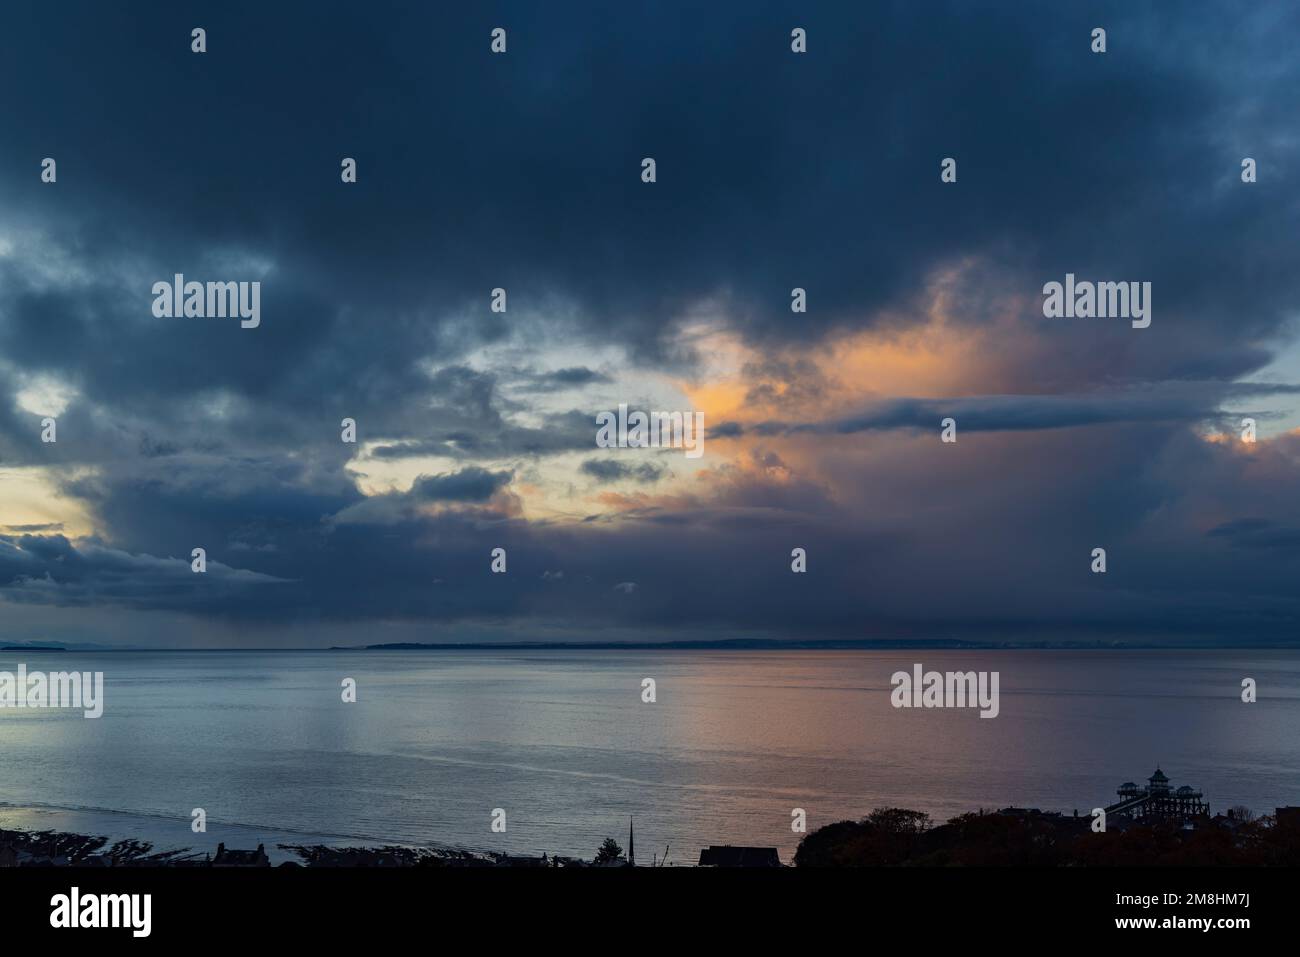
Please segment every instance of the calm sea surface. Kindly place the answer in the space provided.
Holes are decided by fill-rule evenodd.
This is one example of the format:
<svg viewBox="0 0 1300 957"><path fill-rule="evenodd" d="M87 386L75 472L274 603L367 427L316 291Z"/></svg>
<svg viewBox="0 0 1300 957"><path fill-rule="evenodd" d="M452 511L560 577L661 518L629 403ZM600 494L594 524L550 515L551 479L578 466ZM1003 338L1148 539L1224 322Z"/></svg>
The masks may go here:
<svg viewBox="0 0 1300 957"><path fill-rule="evenodd" d="M716 843L775 845L787 861L798 843L790 825L792 808L805 808L810 828L889 805L917 808L941 819L969 810L1015 805L1082 813L1111 802L1121 781L1145 781L1158 762L1174 783L1199 786L1215 812L1241 803L1261 812L1300 801L1300 652L554 652L0 653L0 669L104 671L106 711L97 721L70 712L0 709L0 827L53 828L151 840L160 847L252 846L260 842L406 843L590 857L606 835L626 844L629 816L635 817L638 863L670 846L670 863L695 863L701 846ZM890 675L918 661L935 670L998 670L1001 675L1001 716L982 720L976 711L896 710L890 706ZM1242 704L1239 685L1246 675L1258 681L1259 702ZM192 834L189 813L199 806L208 814L208 834ZM355 677L359 701L344 705L339 682ZM656 678L658 702L641 703L642 678ZM507 832L489 829L493 808L506 809Z"/></svg>

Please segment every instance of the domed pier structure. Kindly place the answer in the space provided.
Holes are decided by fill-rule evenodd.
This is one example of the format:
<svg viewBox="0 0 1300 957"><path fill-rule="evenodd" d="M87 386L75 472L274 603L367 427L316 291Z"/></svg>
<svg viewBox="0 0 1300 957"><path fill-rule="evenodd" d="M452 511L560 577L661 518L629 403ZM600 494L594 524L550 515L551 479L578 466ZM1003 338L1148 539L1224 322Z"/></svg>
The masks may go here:
<svg viewBox="0 0 1300 957"><path fill-rule="evenodd" d="M1169 779L1158 766L1145 788L1133 782L1125 782L1116 791L1121 800L1104 809L1108 820L1117 817L1131 821L1147 822L1165 820L1181 821L1209 817L1209 806L1203 800L1201 790L1185 785L1173 790Z"/></svg>

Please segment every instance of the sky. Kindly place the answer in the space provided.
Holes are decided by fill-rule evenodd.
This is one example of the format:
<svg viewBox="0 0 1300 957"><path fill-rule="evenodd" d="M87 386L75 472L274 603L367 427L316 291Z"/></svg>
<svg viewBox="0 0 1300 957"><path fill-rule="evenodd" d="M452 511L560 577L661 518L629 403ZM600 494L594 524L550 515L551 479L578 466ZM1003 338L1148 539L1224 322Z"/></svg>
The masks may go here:
<svg viewBox="0 0 1300 957"><path fill-rule="evenodd" d="M1300 605L1300 281L1295 242L1300 216L1300 8L1291 3L657 3L615 3L120 4L18 5L0 38L0 639L169 647L313 647L384 642L685 640L736 638L1261 644L1296 641ZM619 408L704 413L704 451L596 447L596 414ZM153 285L180 273L188 280L260 282L260 322L154 315ZM1043 286L1078 279L1151 283L1151 320L1045 317ZM357 442L341 442L342 419L356 420ZM356 183L342 182L342 158L356 159ZM206 53L191 51L193 27L206 30ZM790 49L793 29L806 30L807 53ZM792 289L806 290L806 312L792 311Z"/></svg>

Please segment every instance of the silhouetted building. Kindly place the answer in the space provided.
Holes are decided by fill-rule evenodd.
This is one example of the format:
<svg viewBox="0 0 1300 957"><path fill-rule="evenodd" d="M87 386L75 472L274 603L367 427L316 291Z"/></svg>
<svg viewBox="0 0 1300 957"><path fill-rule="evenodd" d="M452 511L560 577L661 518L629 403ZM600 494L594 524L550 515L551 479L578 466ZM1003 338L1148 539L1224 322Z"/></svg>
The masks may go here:
<svg viewBox="0 0 1300 957"><path fill-rule="evenodd" d="M1288 828L1293 828L1300 832L1300 806L1286 806L1276 808L1275 813L1276 826Z"/></svg>
<svg viewBox="0 0 1300 957"><path fill-rule="evenodd" d="M213 867L269 867L269 859L264 850L264 845L259 844L255 851L245 850L227 849L224 843L219 843L216 854L212 862Z"/></svg>
<svg viewBox="0 0 1300 957"><path fill-rule="evenodd" d="M1185 785L1173 790L1167 777L1158 766L1154 773L1148 780L1148 786L1142 787L1133 782L1124 782L1117 791L1120 801L1105 808L1108 823L1114 818L1132 821L1209 819L1209 806L1202 800L1203 796L1201 790Z"/></svg>
<svg viewBox="0 0 1300 957"><path fill-rule="evenodd" d="M736 846L724 845L726 846L711 846L700 851L699 866L728 867L781 867L777 850L773 848Z"/></svg>

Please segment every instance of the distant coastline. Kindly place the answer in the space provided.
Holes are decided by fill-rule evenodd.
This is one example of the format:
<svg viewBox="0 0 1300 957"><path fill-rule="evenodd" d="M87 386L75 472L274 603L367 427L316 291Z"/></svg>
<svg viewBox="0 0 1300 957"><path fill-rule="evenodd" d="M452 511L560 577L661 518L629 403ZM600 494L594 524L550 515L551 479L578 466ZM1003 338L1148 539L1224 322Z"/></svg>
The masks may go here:
<svg viewBox="0 0 1300 957"><path fill-rule="evenodd" d="M395 642L353 646L330 646L329 651L351 651L426 650L430 651L489 650L562 650L585 651L625 650L634 651L675 650L891 650L923 647L903 640L871 641L839 640L818 641L767 639L718 639L714 640L686 640L659 642L647 641L624 642L608 641L582 642L547 641L539 642L451 642L443 643ZM944 640L927 645L932 648L960 650L995 646L959 640Z"/></svg>
<svg viewBox="0 0 1300 957"><path fill-rule="evenodd" d="M963 639L782 639L739 638L655 641L545 641L393 642L352 645L269 647L211 647L187 648L132 645L112 646L99 643L70 642L60 645L37 642L10 642L0 647L0 652L122 652L145 653L247 653L407 651L702 651L1133 651L1275 652L1300 650L1300 640L1263 644L1196 643L1185 641L1170 643L1088 640L1040 641L982 641Z"/></svg>
<svg viewBox="0 0 1300 957"><path fill-rule="evenodd" d="M895 639L829 639L823 640L791 639L720 639L716 640L645 641L625 642L450 642L442 643L398 642L351 646L331 646L328 651L364 651L415 650L428 651L553 650L592 651L720 650L753 651L839 651L850 650L893 651L961 650L1048 650L1171 651L1179 650L1230 651L1291 651L1300 649L1300 641L1282 644L1250 645L1161 644L1089 641L1037 642L1002 642L953 639L923 640Z"/></svg>

